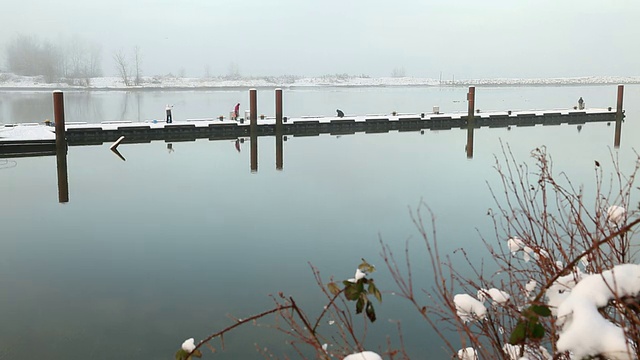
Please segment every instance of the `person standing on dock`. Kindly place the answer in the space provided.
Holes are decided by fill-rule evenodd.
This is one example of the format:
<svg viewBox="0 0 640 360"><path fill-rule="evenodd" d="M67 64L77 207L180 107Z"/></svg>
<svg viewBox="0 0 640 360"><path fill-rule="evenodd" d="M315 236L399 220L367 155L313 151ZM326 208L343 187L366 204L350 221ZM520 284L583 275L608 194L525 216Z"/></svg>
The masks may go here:
<svg viewBox="0 0 640 360"><path fill-rule="evenodd" d="M582 97L580 97L578 101L578 109L580 110L584 110L585 106L584 105L584 101Z"/></svg>
<svg viewBox="0 0 640 360"><path fill-rule="evenodd" d="M344 112L339 109L335 110L337 111L337 115L339 118L343 118L344 116Z"/></svg>
<svg viewBox="0 0 640 360"><path fill-rule="evenodd" d="M234 108L234 116L235 116L234 120L238 120L239 116L240 107L240 103L237 103Z"/></svg>
<svg viewBox="0 0 640 360"><path fill-rule="evenodd" d="M167 104L165 109L166 111L166 123L172 123L172 106L171 106L168 104Z"/></svg>

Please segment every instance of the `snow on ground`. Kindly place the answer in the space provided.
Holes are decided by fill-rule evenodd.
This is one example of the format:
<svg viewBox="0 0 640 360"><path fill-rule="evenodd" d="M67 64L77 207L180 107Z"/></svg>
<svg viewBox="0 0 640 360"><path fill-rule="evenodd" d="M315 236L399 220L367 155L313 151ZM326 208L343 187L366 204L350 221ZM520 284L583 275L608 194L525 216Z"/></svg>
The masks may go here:
<svg viewBox="0 0 640 360"><path fill-rule="evenodd" d="M441 82L435 79L427 78L403 77L377 77L333 75L314 77L276 76L271 77L267 76L250 78L231 79L222 77L212 78L184 78L172 76L154 76L144 77L142 83L138 86L126 86L120 77L106 77L90 78L88 86L75 85L71 82L46 83L43 76L19 76L8 73L0 73L0 89L96 89L100 90L163 89L234 88L265 87L312 87L331 86L346 87L407 86L471 86L505 86L528 85L577 85L630 83L635 84L640 83L640 76L624 77L604 77L544 78L533 79L515 78L511 79L501 78L495 79L445 80Z"/></svg>

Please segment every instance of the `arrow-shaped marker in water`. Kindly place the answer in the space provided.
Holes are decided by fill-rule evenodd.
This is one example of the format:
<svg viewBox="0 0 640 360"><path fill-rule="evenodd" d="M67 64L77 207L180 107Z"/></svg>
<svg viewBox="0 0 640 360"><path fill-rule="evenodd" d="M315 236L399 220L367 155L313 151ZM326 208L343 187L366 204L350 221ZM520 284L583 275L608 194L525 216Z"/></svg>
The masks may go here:
<svg viewBox="0 0 640 360"><path fill-rule="evenodd" d="M119 157L124 161L126 161L126 159L121 155L117 149L117 148L122 141L124 140L125 136L121 136L110 146L110 150L112 151Z"/></svg>

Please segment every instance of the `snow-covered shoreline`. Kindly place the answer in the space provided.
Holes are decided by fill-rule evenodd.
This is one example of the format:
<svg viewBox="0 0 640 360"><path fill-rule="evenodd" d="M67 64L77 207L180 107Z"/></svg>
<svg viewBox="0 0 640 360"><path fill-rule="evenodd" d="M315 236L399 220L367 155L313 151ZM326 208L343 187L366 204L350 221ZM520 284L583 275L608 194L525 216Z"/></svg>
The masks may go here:
<svg viewBox="0 0 640 360"><path fill-rule="evenodd" d="M80 90L111 90L122 91L145 90L225 90L251 88L268 88L359 87L401 87L424 86L564 86L591 85L630 84L640 84L640 76L599 76L556 78L512 78L444 80L442 82L436 79L407 77L365 77L341 75L335 75L316 77L295 77L289 76L230 79L221 77L215 78L185 78L170 76L143 77L140 85L134 86L126 86L120 77L106 77L90 78L88 86L75 85L71 82L46 83L42 76L19 76L7 73L0 73L0 90L50 90L57 89Z"/></svg>

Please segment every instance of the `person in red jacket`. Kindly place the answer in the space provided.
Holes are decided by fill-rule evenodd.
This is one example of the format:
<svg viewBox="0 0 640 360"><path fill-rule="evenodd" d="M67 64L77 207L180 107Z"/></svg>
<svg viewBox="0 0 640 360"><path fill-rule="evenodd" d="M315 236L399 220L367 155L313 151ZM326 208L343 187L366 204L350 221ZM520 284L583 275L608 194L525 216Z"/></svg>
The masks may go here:
<svg viewBox="0 0 640 360"><path fill-rule="evenodd" d="M235 106L234 111L235 119L233 120L237 120L239 118L240 104L241 103L237 103Z"/></svg>

